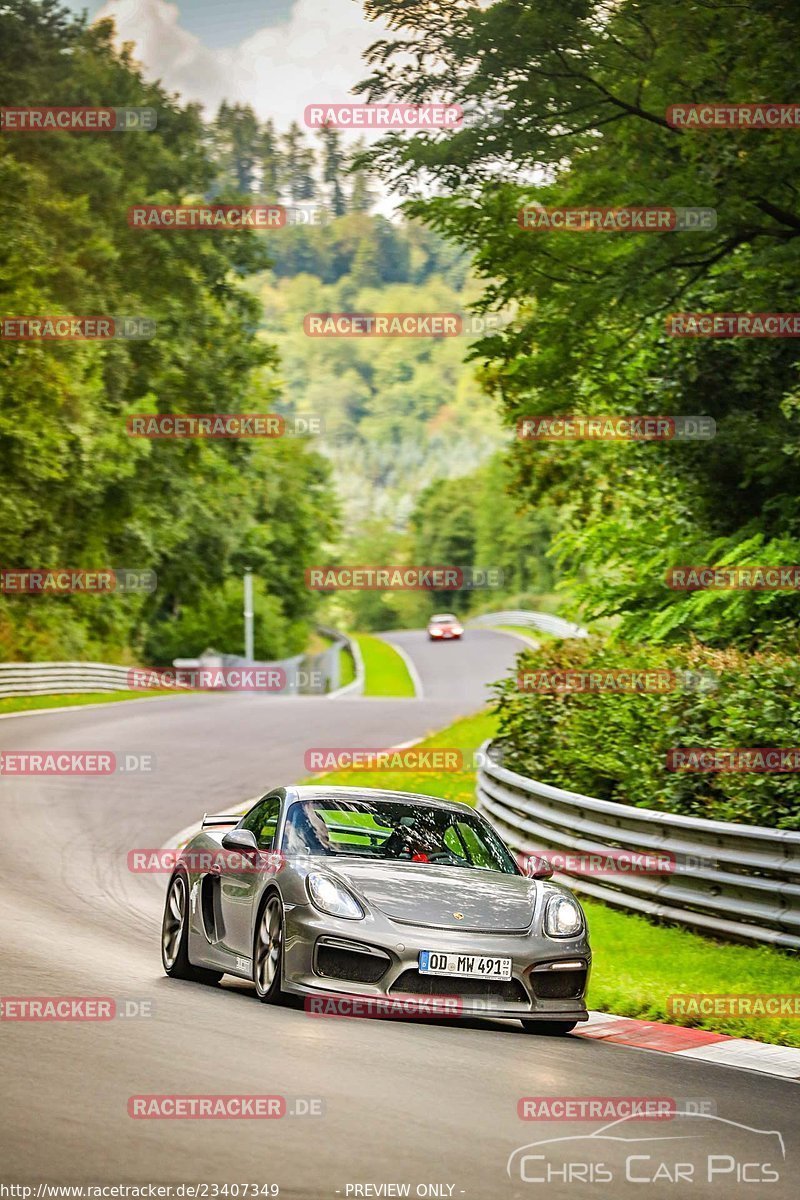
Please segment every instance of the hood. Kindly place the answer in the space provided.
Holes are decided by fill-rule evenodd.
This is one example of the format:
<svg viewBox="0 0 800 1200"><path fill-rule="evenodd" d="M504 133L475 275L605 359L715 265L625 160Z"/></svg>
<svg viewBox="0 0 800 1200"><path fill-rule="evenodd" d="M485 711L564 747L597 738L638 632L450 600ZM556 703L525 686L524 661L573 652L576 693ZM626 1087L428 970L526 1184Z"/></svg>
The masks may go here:
<svg viewBox="0 0 800 1200"><path fill-rule="evenodd" d="M436 864L356 860L332 862L329 858L324 868L362 895L370 905L396 921L435 928L494 933L527 931L531 923L538 893L537 882L522 876ZM462 919L455 918L455 913L462 913Z"/></svg>

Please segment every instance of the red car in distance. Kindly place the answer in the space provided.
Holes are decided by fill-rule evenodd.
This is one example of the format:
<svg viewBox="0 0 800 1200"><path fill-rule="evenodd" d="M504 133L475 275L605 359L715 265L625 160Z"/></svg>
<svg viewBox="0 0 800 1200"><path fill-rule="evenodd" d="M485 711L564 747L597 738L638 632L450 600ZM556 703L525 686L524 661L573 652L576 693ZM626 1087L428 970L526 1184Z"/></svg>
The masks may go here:
<svg viewBox="0 0 800 1200"><path fill-rule="evenodd" d="M463 633L463 628L454 614L435 614L430 619L427 627L427 631L429 640L438 641L460 639Z"/></svg>

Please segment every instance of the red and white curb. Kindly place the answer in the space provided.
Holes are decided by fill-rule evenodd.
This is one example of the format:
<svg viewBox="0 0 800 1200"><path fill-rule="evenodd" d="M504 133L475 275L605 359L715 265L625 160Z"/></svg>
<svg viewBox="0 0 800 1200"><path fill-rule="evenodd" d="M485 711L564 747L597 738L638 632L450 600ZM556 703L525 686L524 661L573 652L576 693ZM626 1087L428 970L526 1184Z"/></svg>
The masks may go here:
<svg viewBox="0 0 800 1200"><path fill-rule="evenodd" d="M800 1081L800 1049L786 1047L714 1033L706 1030L628 1018L601 1012L591 1012L589 1021L580 1025L572 1035L655 1051L675 1054L682 1057L720 1065L755 1071L788 1079Z"/></svg>

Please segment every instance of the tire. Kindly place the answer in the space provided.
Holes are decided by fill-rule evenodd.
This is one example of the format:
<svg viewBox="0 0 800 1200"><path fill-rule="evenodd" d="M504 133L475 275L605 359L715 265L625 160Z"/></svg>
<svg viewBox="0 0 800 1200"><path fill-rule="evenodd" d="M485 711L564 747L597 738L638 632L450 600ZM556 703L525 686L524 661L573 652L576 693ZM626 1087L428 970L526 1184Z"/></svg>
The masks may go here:
<svg viewBox="0 0 800 1200"><path fill-rule="evenodd" d="M258 998L262 1003L277 1004L282 999L281 981L283 961L283 911L280 896L274 891L269 893L259 913L254 935L253 950L253 981Z"/></svg>
<svg viewBox="0 0 800 1200"><path fill-rule="evenodd" d="M189 898L188 879L182 871L174 874L169 883L162 922L161 950L163 967L168 977L210 984L217 984L222 976L222 972L196 967L190 961L188 955L188 926Z"/></svg>
<svg viewBox="0 0 800 1200"><path fill-rule="evenodd" d="M575 1028L577 1021L522 1020L521 1024L525 1032L531 1034L547 1036L563 1036L569 1033Z"/></svg>

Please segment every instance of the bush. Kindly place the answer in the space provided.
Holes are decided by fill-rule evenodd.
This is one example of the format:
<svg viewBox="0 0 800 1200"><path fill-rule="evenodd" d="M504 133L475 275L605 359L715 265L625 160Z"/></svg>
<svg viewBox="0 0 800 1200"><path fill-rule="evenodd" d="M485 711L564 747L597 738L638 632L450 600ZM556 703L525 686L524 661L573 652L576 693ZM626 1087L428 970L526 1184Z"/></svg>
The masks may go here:
<svg viewBox="0 0 800 1200"><path fill-rule="evenodd" d="M677 747L800 747L800 664L773 651L747 655L737 650L711 650L700 645L664 647L610 645L591 639L547 643L540 652L525 651L517 657L518 670L659 669L709 673L716 684L712 691L680 685L663 693L580 692L552 694L524 692L518 688L517 673L495 685L499 732L504 744L506 765L513 770L557 786L620 803L706 818L800 830L800 779L797 774L705 773L667 770L667 751Z"/></svg>
<svg viewBox="0 0 800 1200"><path fill-rule="evenodd" d="M198 591L193 603L184 605L175 619L162 621L154 627L148 638L147 653L151 660L161 665L169 665L175 657L197 657L210 647L221 653L242 655L244 651L243 580L233 578L217 589ZM274 596L266 594L262 582L255 578L253 587L254 635L254 652L256 661L273 661L302 652L307 641L308 629L304 622L291 623L284 617L280 601Z"/></svg>

